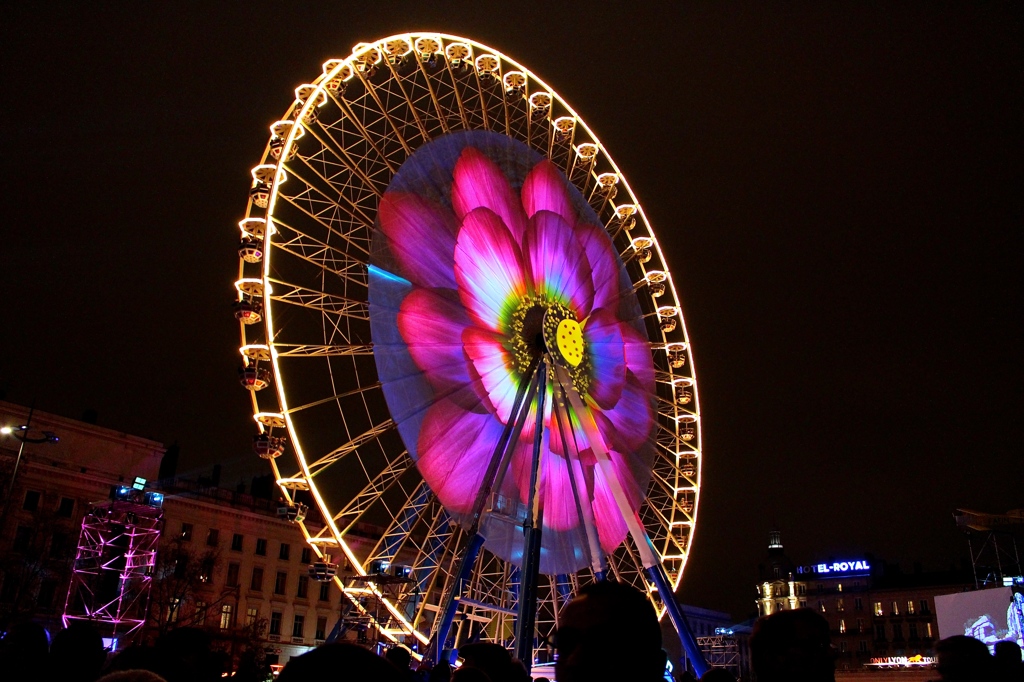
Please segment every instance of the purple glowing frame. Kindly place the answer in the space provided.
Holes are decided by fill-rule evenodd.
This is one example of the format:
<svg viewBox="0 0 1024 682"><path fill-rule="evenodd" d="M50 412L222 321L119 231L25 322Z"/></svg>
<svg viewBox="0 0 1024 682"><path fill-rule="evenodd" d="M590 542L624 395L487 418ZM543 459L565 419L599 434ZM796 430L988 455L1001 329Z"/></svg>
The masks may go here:
<svg viewBox="0 0 1024 682"><path fill-rule="evenodd" d="M429 486L415 478L422 461L429 476L444 470L432 453L419 452L420 430L445 431L445 420L407 414L387 400L393 360L420 377L415 400L477 400L476 408L448 409L445 419L479 420L493 430L507 401L499 373L482 376L476 366L494 358L475 351L494 347L493 329L469 315L487 310L462 303L455 266L419 275L404 271L398 255L416 241L388 243L383 210L405 191L409 200L436 206L453 243L462 227L449 190L425 193L393 181L425 147L459 131L498 133L533 149L533 155L513 154L519 166L480 140L464 143L498 165L512 195L526 222L491 210L514 239L521 265L519 286L535 286L533 260L523 264L525 229L563 239L564 230L529 223L558 222L549 213L568 224L577 243L577 223L600 228L613 248L620 300L639 300L639 310L597 316L594 303L584 326L594 352L601 317L609 334L624 333L623 344L649 356L627 364L623 391L635 390L652 401L651 428L639 450L608 444L626 462L651 463L624 471L623 482L635 484L632 501L674 588L679 584L694 535L700 490L701 429L692 357L672 276L645 214L621 172L586 123L550 87L523 66L490 47L448 34L400 34L356 46L350 56L325 62L322 75L296 89L294 101L271 128L271 138L253 173L249 204L240 225L243 237L262 246L239 254L237 299L259 303L258 315L240 321L242 362L272 369L271 389L249 391L259 433L287 437L284 455L268 459L286 501L306 495L325 523L319 526L297 521L317 555L342 554L356 574L365 575L377 559L412 563L417 583L395 596L382 593L373 583L348 584L337 578L358 613L375 619L359 599L367 590L381 599L388 621L375 623L382 637L395 641L400 631L426 644L439 591L446 588L465 540L455 524L461 512L438 511L437 499L458 504L457 484ZM458 370L477 372L472 389L439 396L436 386L449 370L414 354L397 322L402 303L415 287L418 291L407 305L429 311L430 294L448 289L444 304L463 311L476 356ZM501 632L516 574L515 564L484 552L464 593L463 608L493 615L489 628ZM617 576L647 591L660 612L664 611L628 537L608 557ZM590 578L586 570L556 577L538 599L538 627L543 631L566 595ZM562 185L538 181L546 172L542 164L528 200L549 202L534 212L524 202L525 178L545 158L554 166ZM382 293L379 310L392 309L393 327L371 335L371 288ZM508 501L521 499L520 474L510 470L499 492ZM382 538L368 545L357 533L363 520L386 524ZM618 410L601 391L618 383L594 384L595 413ZM586 306L588 291L565 291L544 278L541 286L565 293L570 306ZM545 526L579 522L545 503ZM552 428L544 448L551 467L557 464L558 435ZM477 233L498 234L493 220L475 219ZM573 223L553 203L571 195ZM445 165L451 183L462 149ZM587 282L573 261L565 276ZM608 547L614 540L614 520L604 525ZM490 612L466 606L474 601L498 606ZM653 368L653 383L643 384L645 368ZM593 294L598 301L607 282L600 280ZM545 528L545 536L577 532ZM467 264L462 276L470 283L475 275ZM406 261L425 259L429 252L421 250ZM487 527L489 545L501 533Z"/></svg>
<svg viewBox="0 0 1024 682"><path fill-rule="evenodd" d="M553 381L546 382L538 495L543 521L542 574L572 573L589 564L585 518L596 532L601 553L611 554L625 538L628 530L605 473L612 470L634 514L644 499L654 455L656 393L653 361L639 306L611 239L590 208L552 162L498 133L454 133L425 146L401 169L380 203L378 218L383 243L374 260L392 268L371 267L370 308L378 367L390 409L422 476L444 506L460 520L470 516L498 440L512 417L514 399L542 348L536 342L545 312L578 323L583 330L582 362L567 367L598 428L613 465L608 471L597 468L594 450L575 413L555 406ZM498 471L497 506L520 511L529 499L537 400L531 395L530 414L512 445L507 472ZM488 549L515 564L522 562L522 538L514 523L484 523ZM508 168L526 170L524 178L510 178L482 147ZM392 324L401 336L393 344Z"/></svg>

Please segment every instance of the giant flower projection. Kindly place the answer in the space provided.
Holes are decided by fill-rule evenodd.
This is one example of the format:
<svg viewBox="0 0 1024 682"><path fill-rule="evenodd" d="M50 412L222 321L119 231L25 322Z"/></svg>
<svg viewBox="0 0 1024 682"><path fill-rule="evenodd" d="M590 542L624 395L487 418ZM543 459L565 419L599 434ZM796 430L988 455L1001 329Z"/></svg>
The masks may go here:
<svg viewBox="0 0 1024 682"><path fill-rule="evenodd" d="M424 480L456 521L467 519L503 430L512 418L516 395L542 354L552 352L550 331L555 325L572 332L560 357L572 391L578 392L597 427L616 476L634 511L643 502L654 454L654 368L638 302L612 240L580 193L549 160L517 141L496 133L475 131L449 134L422 147L401 166L379 204L377 236L372 246L369 298L375 361L393 419ZM556 374L548 367L545 400L528 394L528 415L512 444L507 470L499 472L482 528L490 552L519 565L523 550L522 521L529 496L535 428L542 427L539 496L543 525L540 570L546 574L571 573L588 564L587 524L596 531L602 552L610 553L624 540L628 529L577 415L556 399Z"/></svg>

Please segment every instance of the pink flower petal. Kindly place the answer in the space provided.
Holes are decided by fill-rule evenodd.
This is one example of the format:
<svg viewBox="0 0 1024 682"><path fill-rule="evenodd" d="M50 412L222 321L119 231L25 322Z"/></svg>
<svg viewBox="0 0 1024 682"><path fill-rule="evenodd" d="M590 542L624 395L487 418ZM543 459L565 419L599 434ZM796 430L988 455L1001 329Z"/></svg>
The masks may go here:
<svg viewBox="0 0 1024 682"><path fill-rule="evenodd" d="M593 412L599 431L604 438L606 447L623 452L632 452L641 448L651 436L654 424L653 393L643 389L633 372L627 372L623 393L614 408Z"/></svg>
<svg viewBox="0 0 1024 682"><path fill-rule="evenodd" d="M389 191L381 199L378 215L382 232L386 235L391 252L398 261L404 276L414 283L426 288L441 287L454 289L456 285L454 274L454 253L458 226L454 215L446 209L417 195L401 192Z"/></svg>
<svg viewBox="0 0 1024 682"><path fill-rule="evenodd" d="M543 294L572 308L580 321L590 315L593 304L594 286L587 257L576 240L570 223L566 223L558 214L543 210L535 213L530 220L527 232L523 242L524 262L528 265L535 294Z"/></svg>
<svg viewBox="0 0 1024 682"><path fill-rule="evenodd" d="M437 390L445 392L453 388L467 386L471 380L468 370L468 364L463 351L462 336L470 321L459 302L440 295L433 290L414 288L403 300L397 318L399 330L416 365L425 373L428 380Z"/></svg>
<svg viewBox="0 0 1024 682"><path fill-rule="evenodd" d="M558 213L568 225L575 225L577 218L576 211L571 202L566 187L566 179L550 160L543 158L530 172L525 179L521 192L523 206L528 217L532 217L539 211L543 210Z"/></svg>
<svg viewBox="0 0 1024 682"><path fill-rule="evenodd" d="M546 452L542 462L541 482L540 487L544 526L553 530L569 530L581 524L572 490L572 485L569 479L570 474L567 461L563 458Z"/></svg>
<svg viewBox="0 0 1024 682"><path fill-rule="evenodd" d="M487 208L477 208L465 216L458 235L455 253L455 273L460 298L472 318L480 325L493 331L501 331L513 309L527 292L527 285L519 249L511 234L498 216Z"/></svg>
<svg viewBox="0 0 1024 682"><path fill-rule="evenodd" d="M593 382L589 391L590 396L601 409L609 409L615 406L622 394L626 372L625 355L621 327L625 326L607 309L599 309L589 318L584 328L584 336L593 371Z"/></svg>
<svg viewBox="0 0 1024 682"><path fill-rule="evenodd" d="M626 366L636 377L641 387L652 394L655 390L655 373L650 343L646 336L628 323L624 322L621 326L621 330L624 344Z"/></svg>
<svg viewBox="0 0 1024 682"><path fill-rule="evenodd" d="M594 293L594 309L607 309L613 311L617 311L620 295L620 270L618 256L608 234L602 227L581 221L575 228L576 237L586 254L590 264Z"/></svg>
<svg viewBox="0 0 1024 682"><path fill-rule="evenodd" d="M601 546L607 553L613 551L626 537L628 530L621 511L614 498L610 484L602 468L594 466L594 499L593 508ZM639 508L644 496L631 468L627 465L622 454L613 450L609 453L613 474L626 495L629 507L629 513L635 512Z"/></svg>
<svg viewBox="0 0 1024 682"><path fill-rule="evenodd" d="M456 514L471 513L476 494L482 485L486 470L502 430L502 424L489 414L479 414L465 411L451 401L441 400L430 407L425 416L419 435L417 468L446 509Z"/></svg>
<svg viewBox="0 0 1024 682"><path fill-rule="evenodd" d="M510 417L518 387L519 380L513 368L512 360L497 334L470 325L462 331L461 342L487 394L489 402L501 423L507 423Z"/></svg>
<svg viewBox="0 0 1024 682"><path fill-rule="evenodd" d="M521 243L527 221L519 200L510 186L508 180L497 165L475 147L465 147L454 167L451 197L454 210L459 220L465 220L466 216L476 209L482 207L488 208L501 219L511 232L517 244Z"/></svg>

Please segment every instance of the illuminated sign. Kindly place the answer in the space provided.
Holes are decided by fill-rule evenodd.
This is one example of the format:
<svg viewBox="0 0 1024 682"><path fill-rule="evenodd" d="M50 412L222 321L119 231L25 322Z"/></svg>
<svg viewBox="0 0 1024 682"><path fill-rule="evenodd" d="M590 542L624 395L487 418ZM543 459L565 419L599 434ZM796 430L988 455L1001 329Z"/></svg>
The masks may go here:
<svg viewBox="0 0 1024 682"><path fill-rule="evenodd" d="M847 574L865 574L870 572L871 567L868 561L864 560L855 560L850 559L843 561L834 561L827 563L821 563L805 566L798 566L796 571L799 574L832 575Z"/></svg>
<svg viewBox="0 0 1024 682"><path fill-rule="evenodd" d="M930 656L915 655L910 657L902 656L893 657L871 658L867 665L877 667L891 668L908 667L920 667L933 666L935 663L935 658Z"/></svg>

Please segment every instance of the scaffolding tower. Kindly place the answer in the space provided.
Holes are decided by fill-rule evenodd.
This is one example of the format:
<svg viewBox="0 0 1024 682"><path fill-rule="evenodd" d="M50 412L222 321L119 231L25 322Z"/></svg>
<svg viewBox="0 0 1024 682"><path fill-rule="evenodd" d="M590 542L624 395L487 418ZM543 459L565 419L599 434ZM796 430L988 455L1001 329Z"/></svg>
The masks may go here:
<svg viewBox="0 0 1024 682"><path fill-rule="evenodd" d="M708 664L713 667L726 669L737 677L741 674L740 666L741 662L737 639L733 636L717 634L713 636L696 637L697 642L701 649Z"/></svg>
<svg viewBox="0 0 1024 682"><path fill-rule="evenodd" d="M956 509L953 514L957 525L967 536L976 589L1004 584L1005 580L1022 576L1022 568L1018 544L1024 542L1024 510L1012 510L1004 514L992 514L963 509Z"/></svg>
<svg viewBox="0 0 1024 682"><path fill-rule="evenodd" d="M76 557L63 615L65 627L73 620L87 620L99 628L105 637L120 641L115 646L123 646L141 629L146 620L151 585L162 524L162 493L146 493L124 486L116 488L111 501L91 507L83 519Z"/></svg>

